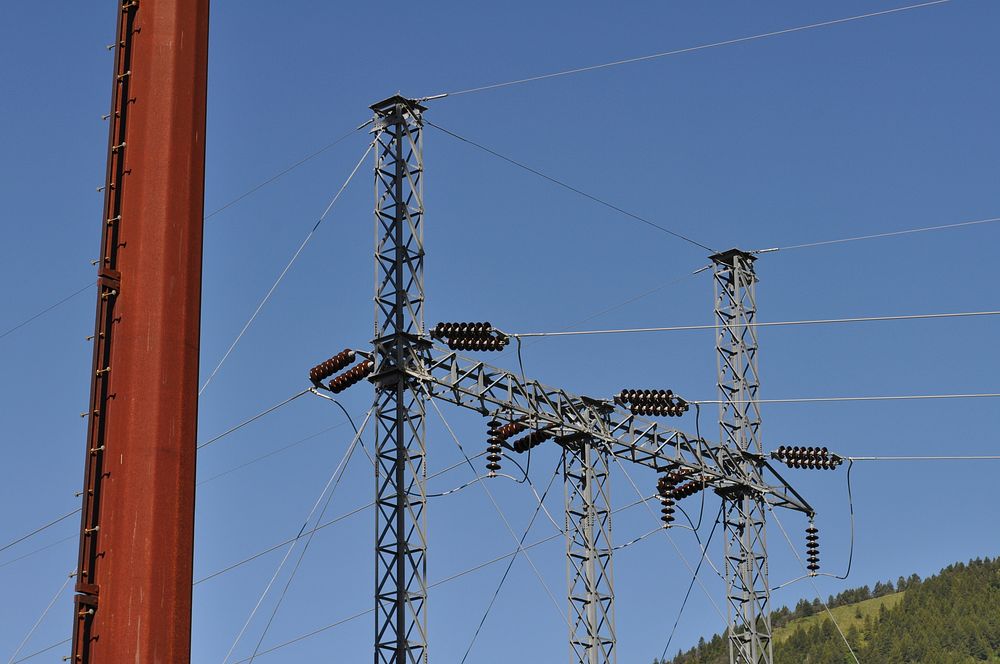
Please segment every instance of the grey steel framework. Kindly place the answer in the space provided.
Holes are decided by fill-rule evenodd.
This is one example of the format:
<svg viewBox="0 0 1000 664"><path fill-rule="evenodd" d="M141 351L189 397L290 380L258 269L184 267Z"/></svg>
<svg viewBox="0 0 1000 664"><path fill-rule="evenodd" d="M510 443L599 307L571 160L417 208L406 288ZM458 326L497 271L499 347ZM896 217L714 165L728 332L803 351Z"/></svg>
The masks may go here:
<svg viewBox="0 0 1000 664"><path fill-rule="evenodd" d="M375 175L376 193L376 269L374 363L376 443L376 632L374 661L378 664L415 664L427 661L426 486L425 403L420 389L412 383L412 374L421 370L421 355L412 351L420 345L424 329L422 151L422 106L397 95L373 105L376 154Z"/></svg>
<svg viewBox="0 0 1000 664"><path fill-rule="evenodd" d="M614 599L608 457L602 446L584 436L576 443L563 443L563 472L565 480L565 500L567 555L567 573L570 629L569 638L570 662L582 664L612 664L617 661L614 613Z"/></svg>
<svg viewBox="0 0 1000 664"><path fill-rule="evenodd" d="M426 495L425 398L435 398L476 412L488 419L520 423L530 439L526 445L507 444L509 449L521 451L547 440L562 448L566 498L567 573L570 614L570 660L578 664L608 664L616 661L611 531L608 489L610 456L660 472L680 472L714 489L725 503L727 592L729 599L731 660L740 664L771 663L764 509L768 505L814 514L812 508L764 459L758 433L757 378L753 257L737 249L714 256L718 337L721 441L715 444L634 414L614 400L579 396L463 356L431 340L424 328L422 156L422 105L396 95L373 106L376 153L376 272L374 353L358 353L374 361L376 441L376 664L423 664L427 662ZM776 481L765 480L765 468Z"/></svg>
<svg viewBox="0 0 1000 664"><path fill-rule="evenodd" d="M714 255L715 311L717 330L718 388L721 402L719 415L721 444L738 456L739 474L759 482L764 464L762 444L759 433L761 419L758 400L759 377L757 358L758 344L754 325L756 314L754 256L734 249ZM734 664L770 664L774 657L772 651L764 495L745 484L720 493L723 498L726 582L730 661Z"/></svg>

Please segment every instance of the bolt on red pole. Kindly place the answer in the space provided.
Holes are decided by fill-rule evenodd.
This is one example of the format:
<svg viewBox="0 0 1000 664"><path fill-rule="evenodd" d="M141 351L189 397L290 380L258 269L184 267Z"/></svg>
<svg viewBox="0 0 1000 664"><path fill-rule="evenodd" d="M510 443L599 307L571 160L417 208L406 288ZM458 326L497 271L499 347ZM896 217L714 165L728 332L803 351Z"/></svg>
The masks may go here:
<svg viewBox="0 0 1000 664"><path fill-rule="evenodd" d="M117 29L101 249L98 266L98 296L74 623L72 661L87 664L117 664L127 662L186 664L190 656L198 370L200 312L209 0L116 0Z"/></svg>

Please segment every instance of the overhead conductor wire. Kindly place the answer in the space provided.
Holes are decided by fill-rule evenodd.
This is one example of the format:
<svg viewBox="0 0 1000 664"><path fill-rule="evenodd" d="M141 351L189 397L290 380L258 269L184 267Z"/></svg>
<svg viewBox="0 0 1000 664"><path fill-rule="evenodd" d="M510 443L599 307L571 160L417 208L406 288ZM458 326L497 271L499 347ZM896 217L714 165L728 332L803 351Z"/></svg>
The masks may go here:
<svg viewBox="0 0 1000 664"><path fill-rule="evenodd" d="M362 164L374 147L374 142L371 142L362 156L358 161L348 177L334 196L277 278L267 292L243 327L212 371L199 391L199 397L209 385L261 311L286 275L317 231L341 195L347 187Z"/></svg>
<svg viewBox="0 0 1000 664"><path fill-rule="evenodd" d="M76 577L77 573L75 571L69 574L58 591L53 597L9 659L7 664L13 664L24 647L30 640L53 606L61 596L72 579Z"/></svg>
<svg viewBox="0 0 1000 664"><path fill-rule="evenodd" d="M310 392L309 387L299 392L266 409L230 428L208 440L197 445L197 449L201 449L210 445L235 432L247 425L273 412Z"/></svg>
<svg viewBox="0 0 1000 664"><path fill-rule="evenodd" d="M300 567L306 553L314 537L316 529L313 529L308 535L291 572L275 604L250 657L250 663L257 656L263 641ZM331 502L352 454L355 445L360 441L361 432L347 410L337 399L329 398L343 411L355 433L355 438L348 452L340 474L327 496L326 501L317 518L317 523L321 522ZM369 457L374 467L374 460ZM364 424L367 424L367 417Z"/></svg>
<svg viewBox="0 0 1000 664"><path fill-rule="evenodd" d="M466 661L486 621L517 558L516 554L511 557L505 570L487 606L471 640L461 660L461 664ZM558 462L549 482L541 496L533 513L518 542L518 551L522 548L527 537L537 517L544 505L544 501L558 474L562 461Z"/></svg>
<svg viewBox="0 0 1000 664"><path fill-rule="evenodd" d="M996 316L1000 315L1000 309L979 311L897 315L819 319L719 324L706 324L634 328L583 330L567 330L544 332L508 333L513 338L601 335L707 330L715 330L728 327L750 327L757 328L850 323L919 320Z"/></svg>
<svg viewBox="0 0 1000 664"><path fill-rule="evenodd" d="M284 556L260 596L223 660L223 664L227 662L247 629L294 549L296 544L308 526L328 491L333 494L338 486L344 470L373 412L374 407L369 409L361 427L354 437L337 466L331 475L303 523L297 536L291 542Z"/></svg>
<svg viewBox="0 0 1000 664"><path fill-rule="evenodd" d="M953 394L898 395L868 396L813 397L776 399L763 399L725 402L717 400L700 400L696 403L707 404L717 404L721 403L744 404L748 403L763 404L821 403L826 402L852 402L885 401L923 400L946 399L985 398L1000 398L1000 393L955 393Z"/></svg>
<svg viewBox="0 0 1000 664"><path fill-rule="evenodd" d="M194 581L195 586L233 570L282 547L283 546L312 533L326 528L347 518L375 506L375 502L370 502L338 516L298 535L280 542L254 554ZM450 466L429 475L427 479L432 479L466 464L463 460ZM486 451L472 457L473 460L486 455Z"/></svg>
<svg viewBox="0 0 1000 664"><path fill-rule="evenodd" d="M1000 222L1000 217L992 217L983 219L940 225L914 228L888 232L806 243L755 250L749 253L759 254L807 248L874 239L884 238L919 233Z"/></svg>
<svg viewBox="0 0 1000 664"><path fill-rule="evenodd" d="M808 579L813 588L817 598L829 616L833 624L840 635L855 663L860 664L858 658L831 610L827 604L822 598L820 591L813 578L808 575ZM777 515L777 511L769 503L764 502L778 526L796 559L804 571L808 573L804 563Z"/></svg>
<svg viewBox="0 0 1000 664"><path fill-rule="evenodd" d="M723 508L721 505L718 514L718 515L703 548L702 553L697 564L679 609L669 636L660 658L665 661L669 649L676 632L679 622L685 609L698 575L707 553L710 544L723 515Z"/></svg>
<svg viewBox="0 0 1000 664"><path fill-rule="evenodd" d="M548 595L553 605L568 627L573 629L565 613L538 569L526 551L521 545L519 539L486 483L479 483L487 495L511 536L518 545L518 550L522 552L526 561L528 562L540 583ZM441 411L436 402L427 391L425 386L423 386L430 402L464 458L474 474L478 474L460 441Z"/></svg>
<svg viewBox="0 0 1000 664"><path fill-rule="evenodd" d="M687 236L674 231L643 217L622 208L594 195L577 188L514 159L504 155L486 146L458 134L425 119L426 124L452 137L475 147L515 166L581 196L626 216L700 248L714 253L715 249L694 240Z"/></svg>
<svg viewBox="0 0 1000 664"><path fill-rule="evenodd" d="M549 73L514 80L432 95L421 99L423 101L474 93L559 77L619 66L730 45L845 23L947 3L951 0L934 0L932 1L837 19L819 22L721 41L667 51Z"/></svg>
<svg viewBox="0 0 1000 664"><path fill-rule="evenodd" d="M17 324L0 333L0 339L5 337L30 323L63 304L69 301L88 290L96 283L93 279L84 286L78 290L58 301L46 307L40 311L23 320Z"/></svg>
<svg viewBox="0 0 1000 664"><path fill-rule="evenodd" d="M34 652L19 659L14 660L13 664L19 664L30 660L65 644L69 644L72 640L70 637L57 643L52 644L40 650Z"/></svg>
<svg viewBox="0 0 1000 664"><path fill-rule="evenodd" d="M262 188L272 183L293 170L324 153L348 138L357 132L371 124L370 119L315 151L298 160L289 166L271 176L235 198L230 200L204 217L207 220L255 193Z"/></svg>
<svg viewBox="0 0 1000 664"><path fill-rule="evenodd" d="M369 125L373 121L369 120L322 147L318 150L300 159L291 165L271 176L203 217L204 222L255 193L264 187L274 182L283 176L335 146L358 131ZM56 302L12 327L0 333L0 339L28 324L38 318L91 288L96 282L91 280L86 285L63 299Z"/></svg>
<svg viewBox="0 0 1000 664"><path fill-rule="evenodd" d="M562 531L545 537L501 555L468 568L428 584L428 589L435 588L517 555L523 550L530 550L563 536ZM376 610L372 607L365 610L357 612L347 617L315 629L259 652L258 657L271 653L367 615L372 613ZM655 500L655 495L634 502L615 509L612 513L616 514L648 501ZM244 664L250 660L248 658L234 662L233 664ZM465 465L464 460L458 465Z"/></svg>
<svg viewBox="0 0 1000 664"><path fill-rule="evenodd" d="M727 617L721 610L710 593L695 573L695 570L683 554L671 535L668 530L664 528L660 528L663 532L679 557L687 569L691 573L721 619L724 623L728 623ZM618 464L623 473L641 500L643 497L641 491L617 456L612 455L612 457ZM699 546L705 559L720 578L724 578L707 554L707 547L703 546L699 543ZM643 502L653 519L657 520L656 516L647 502Z"/></svg>

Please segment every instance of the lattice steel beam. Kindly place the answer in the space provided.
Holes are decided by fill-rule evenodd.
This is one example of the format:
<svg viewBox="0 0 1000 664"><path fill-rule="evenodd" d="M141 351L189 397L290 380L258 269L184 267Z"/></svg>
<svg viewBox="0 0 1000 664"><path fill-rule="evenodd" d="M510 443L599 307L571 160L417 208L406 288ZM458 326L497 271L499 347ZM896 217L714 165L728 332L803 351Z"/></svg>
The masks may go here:
<svg viewBox="0 0 1000 664"><path fill-rule="evenodd" d="M424 381L431 396L482 414L521 417L534 429L547 429L557 436L576 433L590 436L604 445L609 454L660 472L673 468L685 468L704 477L706 484L722 491L743 485L766 496L772 505L812 513L812 508L779 477L777 484L767 484L758 473L745 474L744 454L692 436L654 421L637 416L619 407L612 401L578 396L559 388L553 388L503 369L462 357L455 352L432 344L424 349L413 348L414 353L422 356L419 369L414 369L414 378Z"/></svg>
<svg viewBox="0 0 1000 664"><path fill-rule="evenodd" d="M427 661L427 584L425 404L421 389L414 389L411 373L421 370L421 355L414 352L424 331L422 149L422 105L396 95L372 106L376 149L375 179L376 191L376 266L374 364L376 444L376 628L374 661L378 664L416 664Z"/></svg>
<svg viewBox="0 0 1000 664"><path fill-rule="evenodd" d="M765 515L765 495L752 486L760 480L764 464L759 429L761 420L758 400L759 376L757 359L758 343L754 324L756 316L754 257L736 248L713 256L717 334L718 388L721 403L719 415L721 444L734 454L740 454L738 474L751 479L748 483L718 492L723 496L729 649L731 664L769 664L773 661Z"/></svg>
<svg viewBox="0 0 1000 664"><path fill-rule="evenodd" d="M565 444L563 448L563 470L565 486L568 597L570 609L570 662L580 664L612 664L616 662L616 634L614 616L614 591L609 490L608 455L602 446L586 437L574 444Z"/></svg>

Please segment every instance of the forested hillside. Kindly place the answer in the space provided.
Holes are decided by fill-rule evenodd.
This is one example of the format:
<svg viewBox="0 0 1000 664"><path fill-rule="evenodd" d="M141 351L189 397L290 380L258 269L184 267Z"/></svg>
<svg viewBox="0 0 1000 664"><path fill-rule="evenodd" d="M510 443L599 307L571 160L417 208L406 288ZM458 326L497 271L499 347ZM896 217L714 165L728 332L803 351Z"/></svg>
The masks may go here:
<svg viewBox="0 0 1000 664"><path fill-rule="evenodd" d="M916 576L847 591L829 598L828 603L858 660L866 664L969 664L979 662L1000 663L1000 561L999 557L949 566L936 575L923 580ZM783 608L772 613L775 664L851 664L855 661L833 622L818 600L811 603L803 600L793 609ZM697 647L667 660L654 660L653 664L728 664L728 645L721 634L708 641L701 640Z"/></svg>

